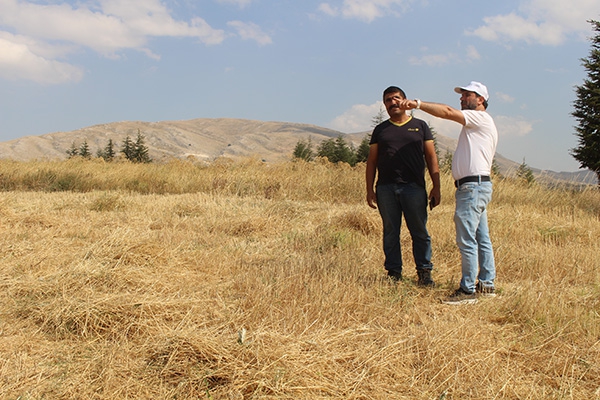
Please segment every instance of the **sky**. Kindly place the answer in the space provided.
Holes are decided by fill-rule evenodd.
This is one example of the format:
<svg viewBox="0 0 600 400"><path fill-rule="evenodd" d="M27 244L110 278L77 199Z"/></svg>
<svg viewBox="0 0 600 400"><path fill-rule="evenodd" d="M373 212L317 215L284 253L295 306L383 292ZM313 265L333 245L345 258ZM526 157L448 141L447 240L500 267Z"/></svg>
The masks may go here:
<svg viewBox="0 0 600 400"><path fill-rule="evenodd" d="M576 88L588 76L580 60L589 56L593 31L589 20L600 20L599 0L512 0L475 2L464 0L195 0L0 0L0 142L118 121L144 121L149 122L203 118L233 118L313 124L347 133L371 131L373 118L382 110L382 91L391 84L403 88L408 97L460 107L459 96L452 90L473 80L486 84L490 94L488 112L494 117L499 133L498 154L531 167L556 171L577 171L580 165L568 152L578 144L574 129L577 122L571 115ZM414 115L427 121L437 133L457 139L460 125L418 112Z"/></svg>

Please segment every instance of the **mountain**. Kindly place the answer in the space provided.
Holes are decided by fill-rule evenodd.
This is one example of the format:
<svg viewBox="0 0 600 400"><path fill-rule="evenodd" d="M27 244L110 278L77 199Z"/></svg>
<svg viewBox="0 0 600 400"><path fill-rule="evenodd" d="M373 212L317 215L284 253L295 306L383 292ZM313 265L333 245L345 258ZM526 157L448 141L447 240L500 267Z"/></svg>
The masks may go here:
<svg viewBox="0 0 600 400"><path fill-rule="evenodd" d="M68 132L58 132L37 136L29 136L0 143L0 158L23 161L35 159L64 159L73 143L77 148L86 140L93 155L99 149L103 149L111 138L117 149L128 135L134 142L139 131L143 135L151 157L157 161L173 158L190 158L209 161L221 156L225 156L233 158L255 156L270 162L289 159L298 140L310 138L316 146L321 140L338 136L340 132L312 125L281 122L269 122L235 119L195 119L183 121L170 121L152 122L130 121L118 122L96 125Z"/></svg>
<svg viewBox="0 0 600 400"><path fill-rule="evenodd" d="M21 161L40 159L66 159L68 151L73 145L78 148L85 140L94 155L97 150L105 148L110 138L118 150L128 135L134 142L139 132L143 135L151 158L156 161L161 161L176 158L210 161L222 156L231 158L256 157L268 162L277 162L291 159L294 148L299 140L311 140L315 149L321 141L343 134L356 148L369 132L347 134L313 125L298 123L219 118L221 119L197 119L178 121L145 122L139 121L125 121L96 125L68 132L56 132L38 136L28 136L0 143L0 159L10 159ZM596 176L589 171L565 172L542 171L532 168L534 175L544 180L596 184ZM496 161L502 174L510 174L518 169L519 164L496 153ZM437 134L437 141L440 157L448 152L452 153L456 146L456 140Z"/></svg>

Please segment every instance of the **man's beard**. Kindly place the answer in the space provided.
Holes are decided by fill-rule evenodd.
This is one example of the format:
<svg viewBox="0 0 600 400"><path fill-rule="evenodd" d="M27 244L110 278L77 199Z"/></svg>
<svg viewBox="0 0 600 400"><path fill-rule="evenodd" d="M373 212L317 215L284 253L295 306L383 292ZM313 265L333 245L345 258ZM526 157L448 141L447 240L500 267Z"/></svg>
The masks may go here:
<svg viewBox="0 0 600 400"><path fill-rule="evenodd" d="M462 109L465 110L476 110L477 108L477 104L473 102L466 102L462 104Z"/></svg>

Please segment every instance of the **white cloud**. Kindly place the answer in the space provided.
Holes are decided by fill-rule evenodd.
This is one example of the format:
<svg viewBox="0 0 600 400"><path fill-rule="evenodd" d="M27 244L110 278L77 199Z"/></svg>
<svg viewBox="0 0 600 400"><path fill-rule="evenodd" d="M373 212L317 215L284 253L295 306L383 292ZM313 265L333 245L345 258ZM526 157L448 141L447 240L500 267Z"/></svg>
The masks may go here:
<svg viewBox="0 0 600 400"><path fill-rule="evenodd" d="M35 46L30 47L16 36L11 38L9 34L4 33L0 35L0 76L7 79L14 80L19 80L23 79L32 81L43 84L59 84L71 81L78 81L82 79L84 71L80 68L60 61L45 58L31 51Z"/></svg>
<svg viewBox="0 0 600 400"><path fill-rule="evenodd" d="M522 117L496 116L494 118L498 131L499 136L508 137L518 137L525 136L533 131L533 122L529 121Z"/></svg>
<svg viewBox="0 0 600 400"><path fill-rule="evenodd" d="M508 43L516 41L522 41L533 44L551 45L555 46L564 43L569 35L577 35L583 39L590 31L590 26L586 21L598 13L598 0L573 0L568 2L555 0L526 0L521 3L519 10L503 15L492 16L484 18L484 25L465 33L476 36L484 40Z"/></svg>
<svg viewBox="0 0 600 400"><path fill-rule="evenodd" d="M409 57L409 63L412 65L440 66L450 64L455 64L464 61L471 61L478 60L481 58L475 47L470 45L466 49L466 54L463 58L454 53L440 54L424 54L420 56L413 56ZM426 53L429 49L423 47L422 52Z"/></svg>
<svg viewBox="0 0 600 400"><path fill-rule="evenodd" d="M436 133L447 137L456 139L459 135L462 126L456 122L444 119L438 118L424 112L415 109L414 116L425 121L426 121L433 131L434 129Z"/></svg>
<svg viewBox="0 0 600 400"><path fill-rule="evenodd" d="M61 58L73 52L78 47L71 44L61 44L51 43L35 39L31 37L20 35L16 35L6 32L0 31L0 39L4 39L10 42L18 44L26 47L33 53L45 58Z"/></svg>
<svg viewBox="0 0 600 400"><path fill-rule="evenodd" d="M329 128L346 133L355 133L373 130L373 120L383 109L384 118L389 118L381 101L378 101L370 105L359 104L353 106L347 111L332 120L328 125Z"/></svg>
<svg viewBox="0 0 600 400"><path fill-rule="evenodd" d="M455 54L450 53L446 54L429 54L418 56L413 56L409 57L409 63L412 65L416 65L437 66L446 65L454 61L458 61L459 57Z"/></svg>
<svg viewBox="0 0 600 400"><path fill-rule="evenodd" d="M0 33L4 48L12 53L0 52L0 63L3 67L2 76L14 79L28 79L36 82L55 83L81 80L82 70L58 59L82 48L88 48L106 57L112 58L117 57L119 52L128 49L133 49L141 52L154 59L161 58L148 48L148 40L153 37L183 37L194 38L207 45L219 44L225 40L226 34L223 30L215 29L201 18L195 17L188 21L175 20L161 0L93 0L73 6L65 2L50 1L42 2L11 0L0 0L0 26L5 27L5 31ZM254 40L267 40L263 37L258 36ZM18 62L23 63L20 68Z"/></svg>
<svg viewBox="0 0 600 400"><path fill-rule="evenodd" d="M468 45L470 46L467 46L467 59L470 60L478 60L482 58L476 48L472 45Z"/></svg>
<svg viewBox="0 0 600 400"><path fill-rule="evenodd" d="M513 103L515 100L515 98L507 94L500 92L495 93L495 95L496 98L500 99L501 102L508 103Z"/></svg>
<svg viewBox="0 0 600 400"><path fill-rule="evenodd" d="M197 17L188 22L173 20L165 6L157 0L131 0L127 2L115 0L100 0L95 9L81 5L78 9L67 4L43 5L13 0L0 0L3 10L0 16L0 23L12 28L21 34L40 39L63 41L90 48L104 55L109 55L122 49L139 49L143 51L149 37L194 37L206 44L217 44L225 40L225 32L211 28L203 19Z"/></svg>
<svg viewBox="0 0 600 400"><path fill-rule="evenodd" d="M251 4L253 0L218 0L218 3L227 4L231 4L239 6L241 8L243 8Z"/></svg>
<svg viewBox="0 0 600 400"><path fill-rule="evenodd" d="M527 135L533 131L533 122L521 117L494 116L495 123L500 137L518 137ZM435 117L421 111L415 111L415 117L422 119L428 123L437 133L454 139L458 138L462 126L452 121Z"/></svg>
<svg viewBox="0 0 600 400"><path fill-rule="evenodd" d="M263 32L259 26L253 23L244 22L240 21L230 21L227 25L236 29L240 37L244 40L252 40L256 41L260 45L264 45L271 44L272 40L270 36Z"/></svg>
<svg viewBox="0 0 600 400"><path fill-rule="evenodd" d="M339 14L339 10L331 6L330 4L326 3L321 3L318 8L318 10L329 16L335 17Z"/></svg>
<svg viewBox="0 0 600 400"><path fill-rule="evenodd" d="M378 18L389 15L397 15L406 12L410 4L414 0L343 0L341 5L337 6L329 3L322 3L318 6L318 10L327 15L334 17L340 16L347 19L357 19L367 22L371 22Z"/></svg>

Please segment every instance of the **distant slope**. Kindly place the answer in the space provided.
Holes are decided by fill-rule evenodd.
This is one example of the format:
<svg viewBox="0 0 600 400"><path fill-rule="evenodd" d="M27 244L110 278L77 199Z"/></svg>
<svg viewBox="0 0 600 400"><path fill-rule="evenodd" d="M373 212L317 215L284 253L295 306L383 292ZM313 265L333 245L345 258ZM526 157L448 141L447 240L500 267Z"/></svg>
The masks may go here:
<svg viewBox="0 0 600 400"><path fill-rule="evenodd" d="M66 151L74 144L77 148L86 140L93 154L107 145L110 138L118 149L128 135L134 141L138 131L143 135L151 157L156 160L192 157L201 160L212 160L220 156L239 157L257 156L268 161L278 161L290 158L297 141L309 137L317 144L324 139L336 137L340 132L311 125L280 122L266 122L236 119L195 119L184 121L173 121L151 122L132 121L118 122L92 126L68 132L58 132L37 136L30 136L0 143L0 158L23 161L35 159L63 159L67 157Z"/></svg>
<svg viewBox="0 0 600 400"><path fill-rule="evenodd" d="M111 138L118 150L127 136L134 140L139 132L143 135L151 157L157 161L175 158L211 161L222 156L233 158L256 157L269 162L289 160L297 141L311 139L315 149L322 140L337 137L341 132L308 124L281 122L267 122L252 120L219 118L221 119L195 119L189 120L152 122L132 121L116 122L92 126L68 132L56 132L39 136L28 136L0 143L0 159L10 159L21 161L40 159L65 159L68 151L74 143L77 148L86 140L92 154L105 147ZM535 175L550 181L555 180L595 184L595 174L587 171L557 173L552 171L542 171L531 168ZM456 146L456 140L437 134L437 141L440 157L447 152L453 152ZM519 164L497 153L496 160L501 172L509 174L517 169ZM347 139L357 147L365 136L371 132L360 132L346 135Z"/></svg>

